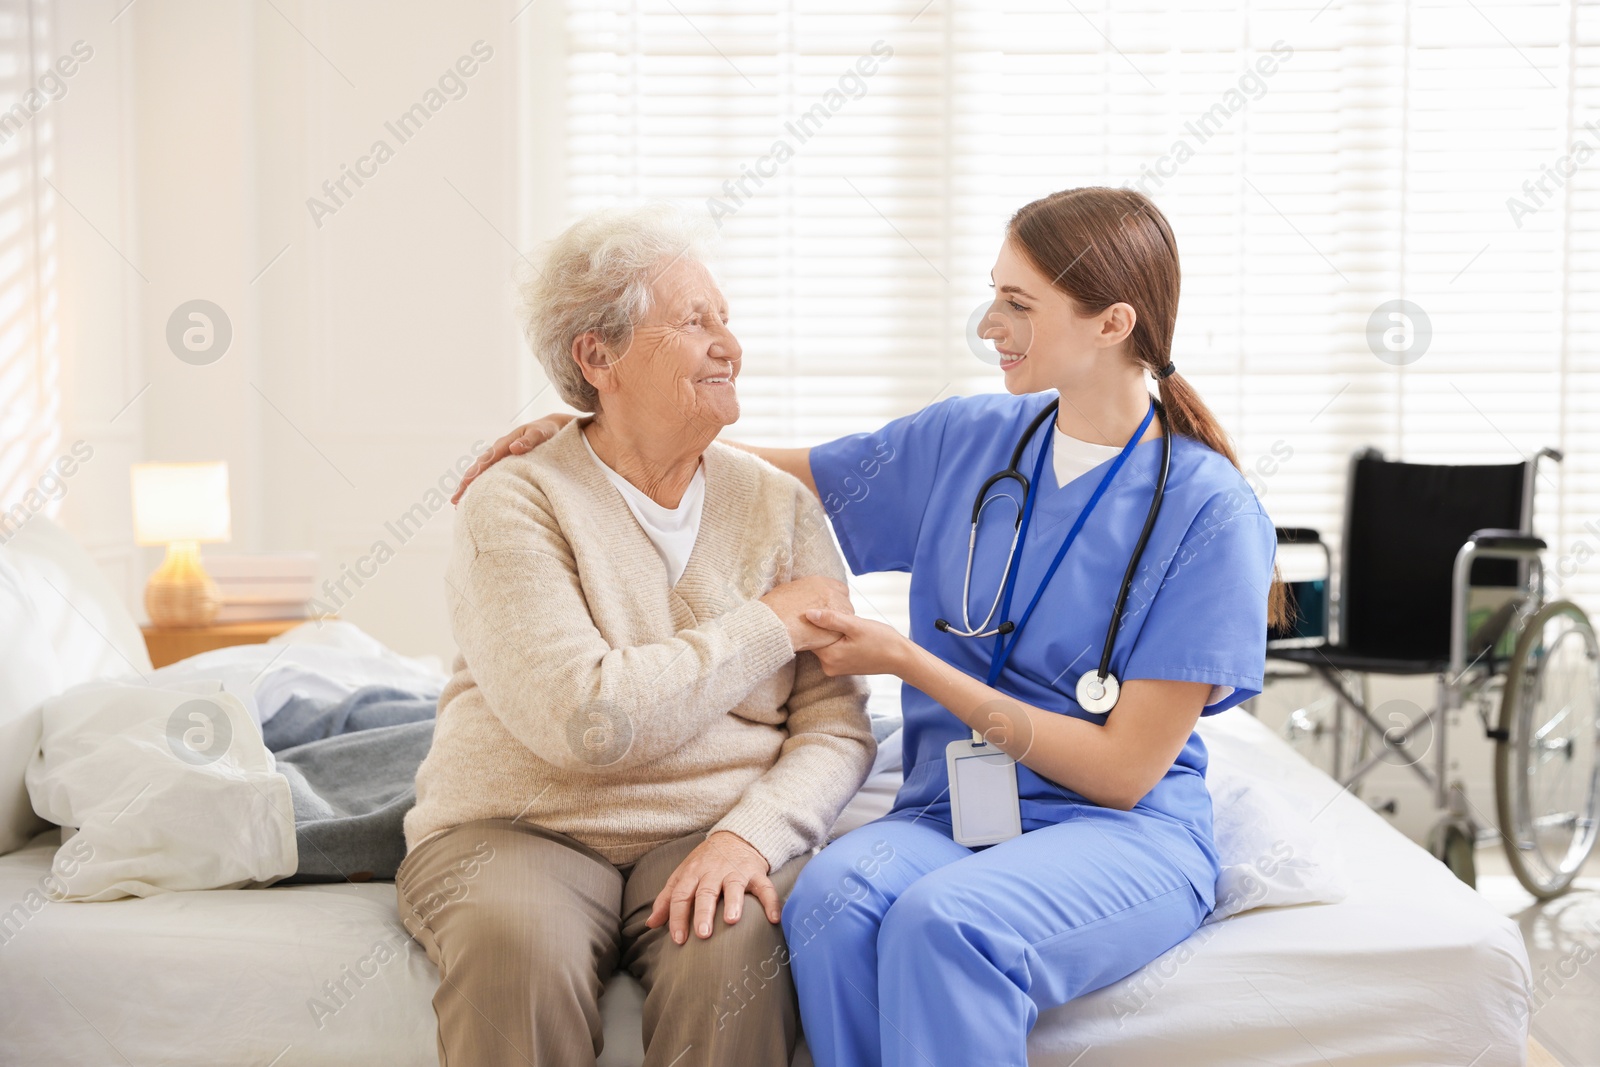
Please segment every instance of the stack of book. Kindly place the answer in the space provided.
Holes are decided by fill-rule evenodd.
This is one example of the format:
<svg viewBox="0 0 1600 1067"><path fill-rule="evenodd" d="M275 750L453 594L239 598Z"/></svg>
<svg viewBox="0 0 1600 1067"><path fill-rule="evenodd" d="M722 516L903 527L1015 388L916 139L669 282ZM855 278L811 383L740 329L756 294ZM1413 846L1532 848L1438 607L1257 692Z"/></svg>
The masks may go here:
<svg viewBox="0 0 1600 1067"><path fill-rule="evenodd" d="M204 567L220 589L221 605L215 623L228 623L306 618L318 568L318 555L313 552L284 552L250 555L205 555Z"/></svg>

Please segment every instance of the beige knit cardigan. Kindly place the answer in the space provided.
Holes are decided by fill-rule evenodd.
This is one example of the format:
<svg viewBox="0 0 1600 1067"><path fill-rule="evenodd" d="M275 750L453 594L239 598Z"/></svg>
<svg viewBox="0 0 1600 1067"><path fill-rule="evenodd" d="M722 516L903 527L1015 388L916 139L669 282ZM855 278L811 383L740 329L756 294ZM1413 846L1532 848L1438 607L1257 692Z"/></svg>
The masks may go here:
<svg viewBox="0 0 1600 1067"><path fill-rule="evenodd" d="M867 775L875 754L862 679L826 677L812 653L793 654L785 626L758 598L781 582L806 575L845 576L819 503L795 480L753 456L714 443L704 455L705 495L699 535L678 585L669 588L665 565L619 495L584 449L577 420L538 450L503 460L475 481L460 503L445 594L459 653L441 698L432 749L417 773L417 803L404 822L408 848L462 822L491 818L522 819L567 834L621 866L658 845L697 831L731 830L757 848L773 868L824 842L827 829Z"/></svg>

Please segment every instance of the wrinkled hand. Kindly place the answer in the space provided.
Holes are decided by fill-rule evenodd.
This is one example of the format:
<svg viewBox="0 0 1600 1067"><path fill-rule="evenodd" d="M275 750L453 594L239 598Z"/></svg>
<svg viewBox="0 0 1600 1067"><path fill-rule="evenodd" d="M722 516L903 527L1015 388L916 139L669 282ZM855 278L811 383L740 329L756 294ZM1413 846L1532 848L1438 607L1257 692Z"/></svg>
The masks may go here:
<svg viewBox="0 0 1600 1067"><path fill-rule="evenodd" d="M645 926L654 929L668 922L672 941L682 946L687 940L692 908L695 935L706 940L712 935L714 916L719 896L724 898L724 919L729 926L740 920L746 892L753 894L761 904L769 923L778 924L782 918L778 892L769 877L769 864L755 848L738 835L728 831L713 832L680 863L656 899Z"/></svg>
<svg viewBox="0 0 1600 1067"><path fill-rule="evenodd" d="M570 414L554 413L523 425L496 440L489 450L479 456L463 476L451 500L452 504L457 504L468 486L480 475L495 463L513 454L523 454L546 442L575 417Z"/></svg>
<svg viewBox="0 0 1600 1067"><path fill-rule="evenodd" d="M810 609L804 613L811 624L821 629L838 633L837 640L813 650L828 676L885 674L902 674L910 657L921 651L911 640L884 623L826 609Z"/></svg>
<svg viewBox="0 0 1600 1067"><path fill-rule="evenodd" d="M783 621L795 652L812 651L838 640L838 632L816 626L805 617L809 610L824 609L841 614L854 615L847 588L843 582L820 576L809 576L778 585L760 599Z"/></svg>

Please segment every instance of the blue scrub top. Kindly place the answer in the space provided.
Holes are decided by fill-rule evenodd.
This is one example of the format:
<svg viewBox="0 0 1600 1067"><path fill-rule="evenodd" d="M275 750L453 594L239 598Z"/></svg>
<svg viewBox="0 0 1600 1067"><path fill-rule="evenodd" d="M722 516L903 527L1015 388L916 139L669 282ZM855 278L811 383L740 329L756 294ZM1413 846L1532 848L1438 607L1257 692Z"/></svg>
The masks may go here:
<svg viewBox="0 0 1600 1067"><path fill-rule="evenodd" d="M911 636L917 644L979 680L986 678L996 638L961 638L935 629L936 617L962 627L961 599L973 501L985 478L1004 468L1027 425L1056 395L1003 395L950 398L870 433L853 435L811 449L811 469L852 572L910 571ZM1233 687L1233 692L1203 713L1215 714L1260 693L1264 671L1267 603L1276 546L1275 528L1241 474L1226 458L1196 440L1175 434L1166 493L1124 610L1110 668L1119 679L1185 680ZM1159 472L1162 444L1158 438L1139 444L1109 487L1048 586L995 686L1027 704L1103 724L1109 715L1084 711L1074 699L1078 676L1097 667L1118 587L1145 519ZM902 688L906 777L894 809L919 809L948 822L947 743L972 736L965 723L908 684ZM1208 900L1216 877L1204 742L1192 734L1169 773L1134 809L1186 830L1206 860L1176 858ZM1058 488L1047 457L1027 543L1023 546L1011 616L1018 617L1111 460ZM983 512L973 566L970 611L974 626L986 614L1001 581L1017 510L1000 500ZM1091 801L1017 764L1021 814L1027 830L1071 818ZM1041 427L1024 451L1020 470L1030 476L1040 448L1052 447L1052 427ZM1021 507L1021 488L1009 479L996 487Z"/></svg>

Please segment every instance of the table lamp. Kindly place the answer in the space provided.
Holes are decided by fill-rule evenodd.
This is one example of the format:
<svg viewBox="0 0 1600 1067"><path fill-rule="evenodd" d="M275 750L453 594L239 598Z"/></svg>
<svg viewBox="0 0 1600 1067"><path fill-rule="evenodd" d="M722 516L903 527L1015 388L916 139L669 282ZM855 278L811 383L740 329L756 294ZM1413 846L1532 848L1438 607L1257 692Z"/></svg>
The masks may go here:
<svg viewBox="0 0 1600 1067"><path fill-rule="evenodd" d="M167 552L161 567L150 576L145 591L145 605L152 624L159 627L198 627L213 621L220 606L220 590L203 569L198 546L200 542L224 542L232 537L227 466L225 462L136 464L131 468L135 535L138 545L167 545Z"/></svg>

